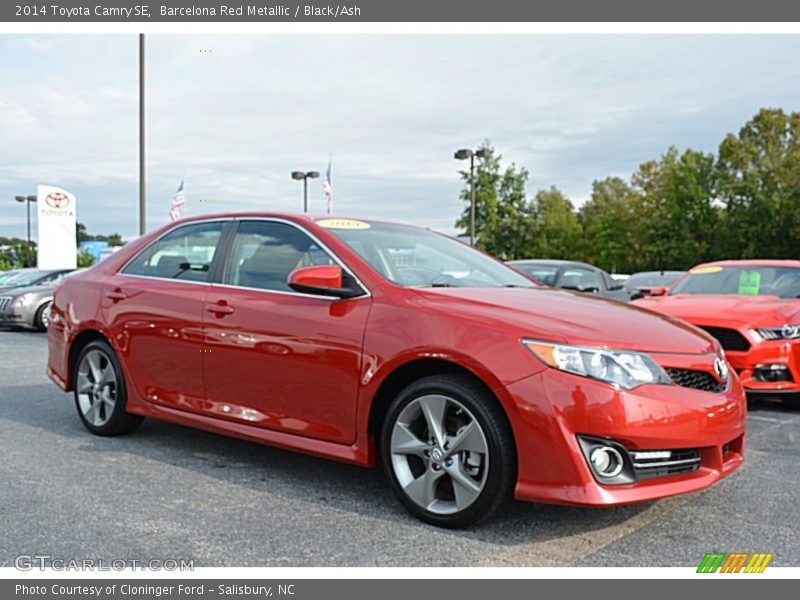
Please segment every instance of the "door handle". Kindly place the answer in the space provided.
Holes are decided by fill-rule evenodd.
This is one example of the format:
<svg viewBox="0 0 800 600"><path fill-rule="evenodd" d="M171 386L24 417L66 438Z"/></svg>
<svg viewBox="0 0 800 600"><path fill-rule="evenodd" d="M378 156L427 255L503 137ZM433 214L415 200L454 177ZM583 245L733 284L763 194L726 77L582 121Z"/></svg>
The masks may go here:
<svg viewBox="0 0 800 600"><path fill-rule="evenodd" d="M205 307L207 311L221 317L227 315L234 313L234 308L226 304L219 303L217 304L210 304Z"/></svg>
<svg viewBox="0 0 800 600"><path fill-rule="evenodd" d="M106 297L110 299L115 302L123 300L127 298L127 296L121 289L117 288L116 290L110 291L106 293Z"/></svg>

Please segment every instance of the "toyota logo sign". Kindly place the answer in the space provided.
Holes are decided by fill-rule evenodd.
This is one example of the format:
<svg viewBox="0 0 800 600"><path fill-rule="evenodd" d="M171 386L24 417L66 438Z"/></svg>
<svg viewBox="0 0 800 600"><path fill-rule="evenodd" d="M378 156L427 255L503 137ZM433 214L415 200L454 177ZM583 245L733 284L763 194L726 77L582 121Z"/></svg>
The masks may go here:
<svg viewBox="0 0 800 600"><path fill-rule="evenodd" d="M68 208L70 200L68 195L64 193L58 192L54 192L47 195L45 199L46 203L52 208L59 209Z"/></svg>

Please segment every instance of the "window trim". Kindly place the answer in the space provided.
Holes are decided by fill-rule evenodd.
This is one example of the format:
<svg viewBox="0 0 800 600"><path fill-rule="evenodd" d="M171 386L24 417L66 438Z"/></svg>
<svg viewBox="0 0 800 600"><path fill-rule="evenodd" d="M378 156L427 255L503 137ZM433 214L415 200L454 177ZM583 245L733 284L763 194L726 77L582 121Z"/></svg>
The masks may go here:
<svg viewBox="0 0 800 600"><path fill-rule="evenodd" d="M286 219L267 217L237 217L235 227L231 227L231 234L227 240L222 265L218 274L218 280L211 283L213 287L236 289L311 298L316 298L331 301L353 300L372 296L370 291L347 265L323 242L312 232L297 223ZM259 288L224 283L224 278L227 267L228 257L232 249L239 226L242 222L262 222L286 224L293 227L306 235L332 258L337 265L350 276L363 293L351 298L342 298L320 294L313 294L300 292Z"/></svg>
<svg viewBox="0 0 800 600"><path fill-rule="evenodd" d="M120 276L195 285L244 290L273 294L311 298L333 301L352 300L372 297L371 291L334 251L312 232L299 224L286 219L271 217L228 217L204 219L180 224L167 230L130 258L116 271L116 275ZM350 298L341 298L319 294L312 294L292 291L270 290L223 283L224 271L239 225L242 221L255 221L287 224L307 235L337 263L355 282L362 291L361 295ZM205 223L224 223L216 253L209 269L209 281L203 282L124 273L125 268L153 245L169 234L176 231L180 228Z"/></svg>
<svg viewBox="0 0 800 600"><path fill-rule="evenodd" d="M162 281L169 281L175 283L184 283L198 285L210 285L216 272L214 268L218 257L219 250L224 249L225 235L233 218L213 218L183 223L177 225L169 229L153 240L128 260L114 273L119 276L130 277ZM158 277L150 275L133 274L124 272L128 266L165 237L170 234L182 228L207 223L220 223L223 225L214 258L209 266L209 280L204 282L171 278Z"/></svg>

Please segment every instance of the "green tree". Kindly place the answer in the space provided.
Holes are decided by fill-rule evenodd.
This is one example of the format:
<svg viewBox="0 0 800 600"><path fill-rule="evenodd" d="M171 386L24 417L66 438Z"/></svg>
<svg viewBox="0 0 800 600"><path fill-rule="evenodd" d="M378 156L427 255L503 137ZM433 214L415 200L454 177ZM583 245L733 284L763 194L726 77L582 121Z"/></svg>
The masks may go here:
<svg viewBox="0 0 800 600"><path fill-rule="evenodd" d="M717 244L717 254L747 258L762 257L797 258L800 245L800 112L786 113L780 109L762 109L740 130L738 135L729 134L720 145L716 167L718 180L717 193L725 208Z"/></svg>
<svg viewBox="0 0 800 600"><path fill-rule="evenodd" d="M92 253L87 249L83 249L78 253L77 260L77 266L80 268L89 267L94 264L94 257Z"/></svg>
<svg viewBox="0 0 800 600"><path fill-rule="evenodd" d="M554 186L546 190L538 190L531 204L532 223L534 239L529 256L556 259L568 259L577 260L582 258L582 246L583 234L581 225L572 203L563 193Z"/></svg>
<svg viewBox="0 0 800 600"><path fill-rule="evenodd" d="M483 147L490 151L491 155L477 163L475 173L476 216L475 220L476 236L476 246L502 259L511 259L525 256L532 242L532 222L529 204L525 197L525 187L529 173L523 168L519 169L513 164L502 171L500 163L502 157L494 153L494 149L487 140ZM470 227L470 170L462 170L460 174L465 183L460 195L466 206L461 216L456 222L456 226L468 234Z"/></svg>
<svg viewBox="0 0 800 600"><path fill-rule="evenodd" d="M617 176L593 181L591 198L581 207L580 215L583 226L585 243L584 252L584 259L610 272L631 272L637 265L638 251L634 234L637 227L635 214L641 203L640 195L626 182Z"/></svg>
<svg viewBox="0 0 800 600"><path fill-rule="evenodd" d="M688 149L681 154L673 147L657 161L650 161L641 165L638 172L633 175L634 189L639 192L641 200L634 212L634 246L640 259L639 268L674 269L684 269L711 258L716 227L719 219L719 211L714 204L715 171L713 155Z"/></svg>

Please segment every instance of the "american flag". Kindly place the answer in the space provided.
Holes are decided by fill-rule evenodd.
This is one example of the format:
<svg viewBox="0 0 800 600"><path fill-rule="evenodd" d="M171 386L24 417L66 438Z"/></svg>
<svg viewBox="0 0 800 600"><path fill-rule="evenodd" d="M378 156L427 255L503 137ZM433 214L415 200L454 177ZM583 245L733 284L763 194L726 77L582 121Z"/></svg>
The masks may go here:
<svg viewBox="0 0 800 600"><path fill-rule="evenodd" d="M326 197L327 201L327 214L333 214L333 190L331 180L331 158L329 161L326 172L325 179L323 185L324 193Z"/></svg>
<svg viewBox="0 0 800 600"><path fill-rule="evenodd" d="M173 197L170 212L170 217L173 222L179 219L182 206L186 203L186 194L184 186L184 181L182 180L178 189Z"/></svg>

